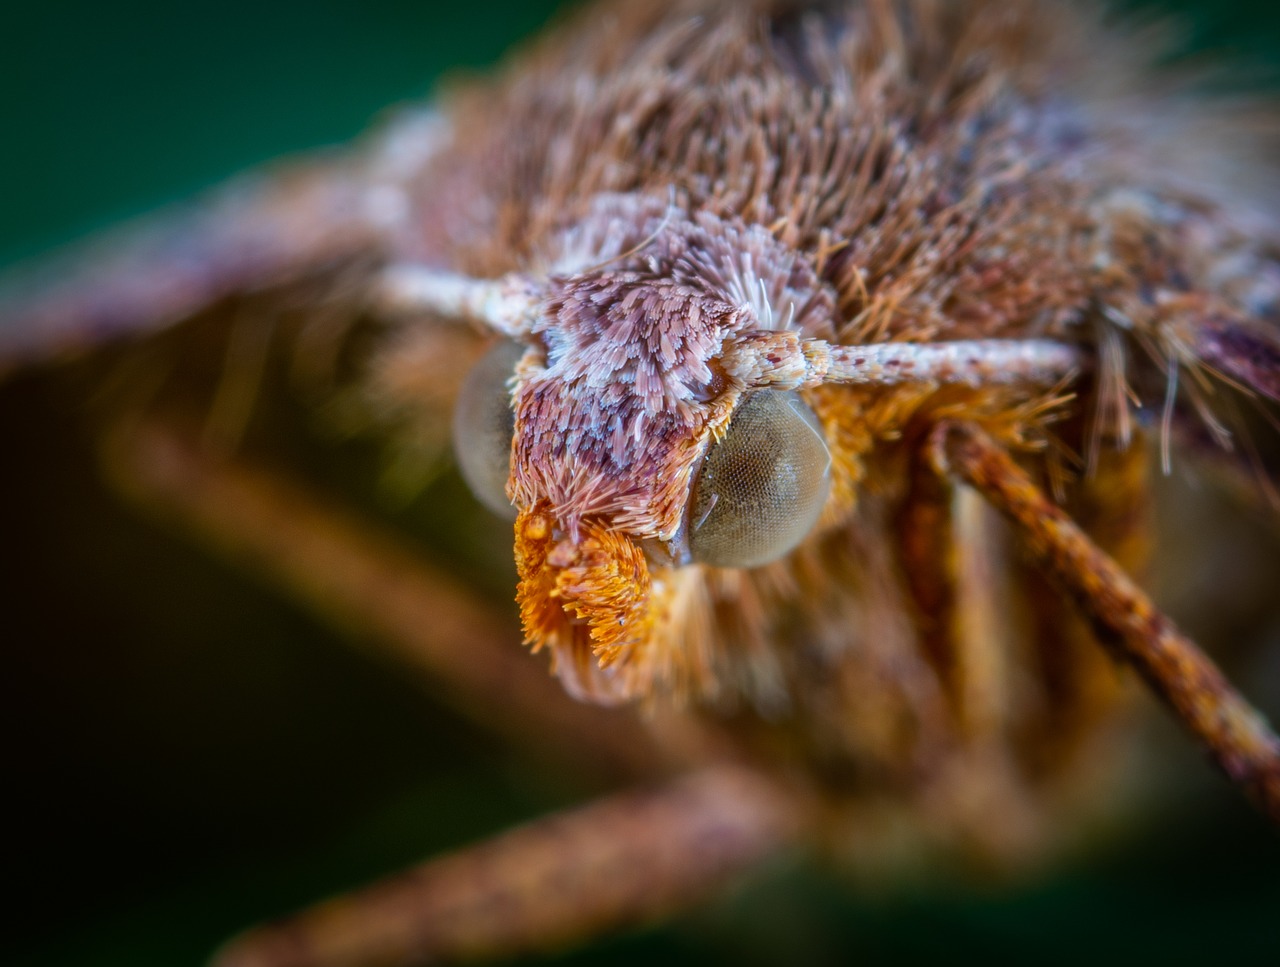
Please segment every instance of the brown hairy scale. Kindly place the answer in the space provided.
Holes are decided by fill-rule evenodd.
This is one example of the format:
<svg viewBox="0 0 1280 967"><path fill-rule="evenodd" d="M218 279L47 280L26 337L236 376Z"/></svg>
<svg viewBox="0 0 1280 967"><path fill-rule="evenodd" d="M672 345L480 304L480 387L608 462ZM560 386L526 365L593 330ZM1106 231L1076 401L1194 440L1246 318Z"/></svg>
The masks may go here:
<svg viewBox="0 0 1280 967"><path fill-rule="evenodd" d="M478 342L448 325L466 319L524 352L511 377L510 499L524 636L575 700L614 708L555 712L539 684L524 683L477 613L444 591L440 627L421 611L412 567L394 551L279 483L191 446L181 420L132 414L109 434L107 462L125 490L346 625L366 624L466 694L505 701L501 729L580 739L593 757L642 775L705 768L650 797L621 798L532 826L229 947L223 964L395 963L494 955L543 946L672 910L785 843L802 837L861 871L961 865L1005 872L1032 867L1074 844L1106 810L1126 763L1130 665L1269 817L1280 820L1280 745L1264 721L1130 579L1148 558L1148 429L1206 450L1230 441L1231 400L1280 401L1280 265L1273 174L1250 162L1261 127L1156 84L1151 53L1103 29L1095 12L1064 2L618 0L588 7L493 77L448 91L431 116L392 126L359 155L285 177L215 207L200 231L209 249L147 241L5 299L0 363L28 362L80 343L216 315L222 297L299 298L319 321L300 328L298 358L345 387L338 402L431 456L445 422L438 415ZM799 545L756 567L697 564L691 497L706 459L751 393L797 392L831 459L817 522ZM213 421L234 430L261 367L251 347L220 381ZM134 278L182 263L177 283L158 292ZM476 629L471 671L456 658L465 627Z"/></svg>

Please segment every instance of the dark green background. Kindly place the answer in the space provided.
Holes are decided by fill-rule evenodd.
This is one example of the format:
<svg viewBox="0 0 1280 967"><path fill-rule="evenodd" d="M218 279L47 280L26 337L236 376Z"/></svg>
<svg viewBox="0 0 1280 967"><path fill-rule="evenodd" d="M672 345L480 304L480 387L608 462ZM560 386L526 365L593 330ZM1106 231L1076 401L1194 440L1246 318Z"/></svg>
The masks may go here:
<svg viewBox="0 0 1280 967"><path fill-rule="evenodd" d="M0 625L4 643L3 798L10 806L3 879L16 893L0 935L0 962L8 964L191 964L233 929L571 801L584 790L516 757L439 709L394 671L360 660L302 615L115 507L93 482L87 457L62 445L75 423L52 389L36 386L0 398L5 483L0 536ZM551 3L375 3L57 4L6 12L0 25L0 264L191 192L281 153L344 141L389 104L426 93L441 70L485 65L550 16ZM817 962L873 963L947 957L1054 963L1158 957L1170 963L1275 955L1280 947L1280 842L1230 792L1208 776L1150 813L1150 826L1119 847L1018 892L985 897L938 887L892 901L853 897L824 875L783 865L750 890L672 928L597 945L570 962L729 959L768 964L796 954ZM1229 49L1235 62L1274 66L1280 56L1280 14L1268 4L1186 3L1164 5L1190 13L1192 47ZM1199 755L1174 742L1169 769L1201 775ZM487 579L498 599L508 592L508 574ZM447 480L431 498L451 499Z"/></svg>

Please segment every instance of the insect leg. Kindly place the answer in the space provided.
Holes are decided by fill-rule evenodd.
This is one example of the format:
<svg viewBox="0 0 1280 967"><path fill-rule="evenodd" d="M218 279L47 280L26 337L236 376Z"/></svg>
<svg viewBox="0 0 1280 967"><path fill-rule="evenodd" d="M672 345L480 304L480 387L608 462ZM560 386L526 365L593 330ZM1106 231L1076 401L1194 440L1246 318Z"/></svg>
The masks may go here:
<svg viewBox="0 0 1280 967"><path fill-rule="evenodd" d="M718 767L685 777L653 791L627 793L539 820L457 853L433 860L360 892L332 900L278 924L258 928L232 941L215 959L216 967L354 967L362 964L393 965L486 959L562 947L573 941L669 914L704 898L785 845L797 831L802 812L794 798L754 772L735 767Z"/></svg>
<svg viewBox="0 0 1280 967"><path fill-rule="evenodd" d="M1157 609L1147 594L1060 509L1046 497L1005 451L979 429L964 424L940 424L932 439L932 457L941 472L949 472L975 488L1010 520L1039 566L1073 597L1093 623L1102 641L1137 671L1207 749L1227 777L1243 786L1273 821L1280 822L1280 741L1257 711L1231 686L1218 668Z"/></svg>
<svg viewBox="0 0 1280 967"><path fill-rule="evenodd" d="M962 689L960 685L958 612L959 556L954 536L955 525L950 485L919 460L912 466L910 491L896 522L898 537L897 548L909 592L915 604L913 616L917 622L924 652L934 667L958 718L964 715Z"/></svg>
<svg viewBox="0 0 1280 967"><path fill-rule="evenodd" d="M690 747L673 734L660 742L634 719L566 700L559 685L520 646L501 616L395 542L276 474L213 456L194 441L200 437L152 419L115 430L105 452L108 474L129 499L204 542L226 558L273 581L322 618L429 679L453 707L487 727L545 754L549 749L569 756L575 772L617 778L653 774Z"/></svg>

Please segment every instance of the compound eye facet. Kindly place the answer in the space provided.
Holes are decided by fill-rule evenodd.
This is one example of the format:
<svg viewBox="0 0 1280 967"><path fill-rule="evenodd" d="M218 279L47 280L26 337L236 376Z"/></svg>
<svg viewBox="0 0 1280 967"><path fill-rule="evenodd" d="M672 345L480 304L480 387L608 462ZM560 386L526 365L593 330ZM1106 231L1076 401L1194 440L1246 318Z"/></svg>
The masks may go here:
<svg viewBox="0 0 1280 967"><path fill-rule="evenodd" d="M510 458L514 427L514 412L509 384L525 347L505 340L491 348L474 365L464 381L455 406L452 424L454 450L461 474L476 497L497 514L514 520L517 513L504 492L510 473Z"/></svg>
<svg viewBox="0 0 1280 967"><path fill-rule="evenodd" d="M718 567L753 567L777 559L799 544L817 521L829 492L831 459L819 421L796 392L757 391L738 406L722 440L710 447L693 487L688 521L690 553L695 561Z"/></svg>

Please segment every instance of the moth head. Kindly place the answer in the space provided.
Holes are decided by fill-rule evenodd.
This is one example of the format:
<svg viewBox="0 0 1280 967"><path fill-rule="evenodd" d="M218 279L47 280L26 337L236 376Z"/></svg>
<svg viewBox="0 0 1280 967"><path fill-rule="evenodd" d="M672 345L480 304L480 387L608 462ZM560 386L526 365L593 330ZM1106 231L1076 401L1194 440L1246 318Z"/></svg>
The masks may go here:
<svg viewBox="0 0 1280 967"><path fill-rule="evenodd" d="M758 364L759 319L749 306L732 302L711 286L626 266L552 281L527 340L500 342L477 364L466 383L455 414L455 440L462 472L482 502L514 517L520 603L526 638L535 648L550 647L555 668L571 693L596 701L614 702L650 694L655 673L680 661L680 635L672 633L675 588L700 568L754 568L785 556L810 533L827 500L831 464L821 424L798 392L754 386L749 374Z"/></svg>

